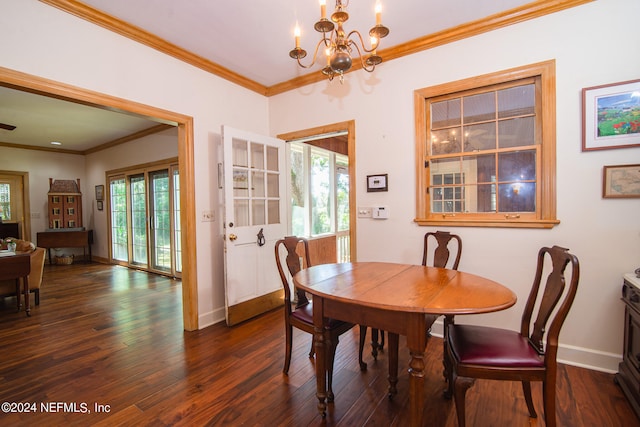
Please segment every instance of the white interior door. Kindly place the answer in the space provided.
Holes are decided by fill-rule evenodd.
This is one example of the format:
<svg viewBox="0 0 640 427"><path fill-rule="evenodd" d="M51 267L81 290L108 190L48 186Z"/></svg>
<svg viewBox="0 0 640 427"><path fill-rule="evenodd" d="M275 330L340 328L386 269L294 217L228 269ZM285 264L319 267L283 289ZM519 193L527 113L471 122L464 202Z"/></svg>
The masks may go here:
<svg viewBox="0 0 640 427"><path fill-rule="evenodd" d="M225 288L227 325L233 325L267 311L283 303L282 286L275 263L274 248L276 241L285 236L287 230L286 175L285 141L222 126L224 155L225 245Z"/></svg>

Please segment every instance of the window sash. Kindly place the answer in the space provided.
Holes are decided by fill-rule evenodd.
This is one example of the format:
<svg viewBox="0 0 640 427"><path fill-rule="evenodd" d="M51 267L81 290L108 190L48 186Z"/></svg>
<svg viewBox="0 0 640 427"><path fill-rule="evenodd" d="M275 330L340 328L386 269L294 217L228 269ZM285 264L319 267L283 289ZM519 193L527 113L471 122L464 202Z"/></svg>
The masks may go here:
<svg viewBox="0 0 640 427"><path fill-rule="evenodd" d="M417 197L415 222L421 225L492 226L549 228L558 223L555 208L555 61L541 63L423 89L415 91L416 119ZM496 144L470 148L465 146L465 126L484 131L493 127L498 138ZM471 164L481 156L495 159L495 173L480 178L477 170ZM500 132L510 127L523 129L532 134L523 141L499 141ZM526 177L507 177L509 162L526 159L531 167L526 172ZM432 182L433 176L460 173L461 182L445 185ZM523 93L536 101L533 109L530 102L517 104L517 108L507 111L505 105L512 103ZM433 138L446 138L450 148L435 148ZM431 171L447 162L457 165L451 170ZM492 106L487 100L491 96L486 94L496 93ZM528 199L526 204L515 204L516 200ZM465 111L464 100L469 103Z"/></svg>

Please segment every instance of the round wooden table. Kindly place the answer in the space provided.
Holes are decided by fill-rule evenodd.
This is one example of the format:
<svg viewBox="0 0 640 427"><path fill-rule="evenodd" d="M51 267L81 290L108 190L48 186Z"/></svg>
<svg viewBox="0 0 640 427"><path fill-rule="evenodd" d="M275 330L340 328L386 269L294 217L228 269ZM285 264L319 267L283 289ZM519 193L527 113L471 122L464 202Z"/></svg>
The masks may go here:
<svg viewBox="0 0 640 427"><path fill-rule="evenodd" d="M390 381L390 393L397 383L397 357L398 335L405 335L410 353L409 384L411 423L415 427L422 424L424 389L424 356L427 340L425 332L440 315L454 315L487 313L502 310L514 305L517 299L513 292L501 284L479 276L454 270L416 265L372 262L347 263L318 265L302 270L293 277L295 285L313 295L316 356L316 372L318 409L323 417L326 413L326 372L324 323L331 318L384 330L389 333Z"/></svg>

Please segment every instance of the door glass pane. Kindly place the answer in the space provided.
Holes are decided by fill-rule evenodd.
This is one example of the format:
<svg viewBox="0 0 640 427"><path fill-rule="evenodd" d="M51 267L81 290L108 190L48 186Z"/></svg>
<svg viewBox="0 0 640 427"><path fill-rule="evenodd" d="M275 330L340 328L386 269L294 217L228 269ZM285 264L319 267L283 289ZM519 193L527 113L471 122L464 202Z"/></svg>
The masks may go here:
<svg viewBox="0 0 640 427"><path fill-rule="evenodd" d="M268 148L267 146L267 170L272 171L279 171L278 158L278 148L269 146Z"/></svg>
<svg viewBox="0 0 640 427"><path fill-rule="evenodd" d="M264 161L264 145L256 143L251 143L251 164L252 168L257 169L264 169L265 162Z"/></svg>
<svg viewBox="0 0 640 427"><path fill-rule="evenodd" d="M249 226L249 207L247 199L235 199L234 202L234 206L235 222L237 227L245 226Z"/></svg>
<svg viewBox="0 0 640 427"><path fill-rule="evenodd" d="M258 171L253 171L251 174L252 179L251 180L251 191L252 197L265 197L265 189L264 172Z"/></svg>
<svg viewBox="0 0 640 427"><path fill-rule="evenodd" d="M181 230L180 194L180 184L178 168L173 168L173 189L174 195L173 199L174 217L174 247L175 269L176 272L182 272L182 253Z"/></svg>
<svg viewBox="0 0 640 427"><path fill-rule="evenodd" d="M268 173L267 176L267 197L279 197L279 175L275 173Z"/></svg>
<svg viewBox="0 0 640 427"><path fill-rule="evenodd" d="M280 201L278 200L269 200L268 203L268 223L271 224L279 224L280 222Z"/></svg>
<svg viewBox="0 0 640 427"><path fill-rule="evenodd" d="M132 239L132 263L147 265L147 220L145 180L144 175L137 175L130 178L131 217L132 219L131 227Z"/></svg>
<svg viewBox="0 0 640 427"><path fill-rule="evenodd" d="M232 143L233 147L233 166L249 167L248 158L248 154L247 141L234 138Z"/></svg>
<svg viewBox="0 0 640 427"><path fill-rule="evenodd" d="M265 210L265 200L252 200L252 225L263 225L266 223Z"/></svg>
<svg viewBox="0 0 640 427"><path fill-rule="evenodd" d="M127 203L125 179L120 178L110 180L110 195L111 217L111 230L112 252L112 259L128 262L128 239L127 216Z"/></svg>
<svg viewBox="0 0 640 427"><path fill-rule="evenodd" d="M233 189L234 197L248 197L249 193L248 191L249 187L249 179L247 170L241 170L234 168L233 173Z"/></svg>
<svg viewBox="0 0 640 427"><path fill-rule="evenodd" d="M152 209L151 250L152 268L165 271L171 271L171 224L169 182L168 170L164 170L150 173L150 183L151 187L150 202Z"/></svg>

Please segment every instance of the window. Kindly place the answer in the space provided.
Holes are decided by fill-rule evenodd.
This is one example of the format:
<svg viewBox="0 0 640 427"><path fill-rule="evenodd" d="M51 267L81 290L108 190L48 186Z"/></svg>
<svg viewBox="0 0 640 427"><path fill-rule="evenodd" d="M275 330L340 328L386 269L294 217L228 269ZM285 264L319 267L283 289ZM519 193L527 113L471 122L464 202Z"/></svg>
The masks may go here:
<svg viewBox="0 0 640 427"><path fill-rule="evenodd" d="M110 212L111 242L111 258L116 263L179 277L182 270L181 256L180 203L179 175L177 163L168 160L121 170L107 172L109 187L108 207Z"/></svg>
<svg viewBox="0 0 640 427"><path fill-rule="evenodd" d="M11 184L7 183L0 182L0 220L7 221L12 219L11 198Z"/></svg>
<svg viewBox="0 0 640 427"><path fill-rule="evenodd" d="M293 235L313 237L349 230L349 190L348 157L331 151L299 142L291 142L291 177L292 231Z"/></svg>
<svg viewBox="0 0 640 427"><path fill-rule="evenodd" d="M419 90L415 92L416 112L416 150L418 162L417 183L418 188L416 222L425 225L488 226L550 228L557 223L555 205L555 62L542 63Z"/></svg>

